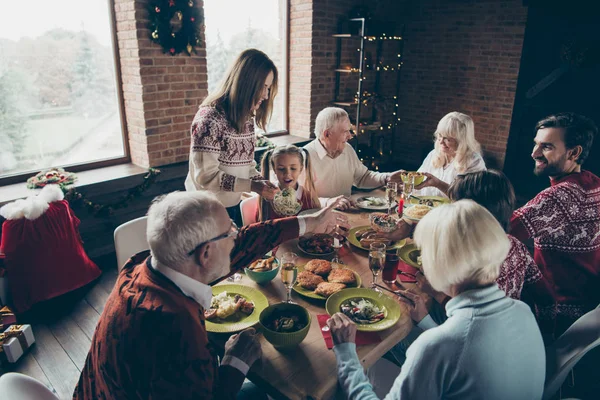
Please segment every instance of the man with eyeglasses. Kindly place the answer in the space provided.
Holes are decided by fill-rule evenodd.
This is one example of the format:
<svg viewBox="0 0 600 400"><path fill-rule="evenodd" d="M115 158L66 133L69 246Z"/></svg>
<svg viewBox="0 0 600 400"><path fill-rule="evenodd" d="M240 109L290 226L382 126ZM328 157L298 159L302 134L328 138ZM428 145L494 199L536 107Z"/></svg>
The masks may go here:
<svg viewBox="0 0 600 400"><path fill-rule="evenodd" d="M220 280L263 255L281 243L308 232L324 232L333 230L337 226L349 228L346 216L333 212L337 202L313 215L287 218L250 225L239 230L230 219L225 208L212 193L204 191L171 193L154 201L148 212L147 239L151 250L137 254L124 266L108 299L92 340L91 348L74 394L74 399L98 399L102 398L127 399L234 399L240 389L247 371L263 353L253 327L232 336L226 343L224 356L218 366L217 353L208 340L205 325L204 311L210 307L212 292L209 284Z"/></svg>

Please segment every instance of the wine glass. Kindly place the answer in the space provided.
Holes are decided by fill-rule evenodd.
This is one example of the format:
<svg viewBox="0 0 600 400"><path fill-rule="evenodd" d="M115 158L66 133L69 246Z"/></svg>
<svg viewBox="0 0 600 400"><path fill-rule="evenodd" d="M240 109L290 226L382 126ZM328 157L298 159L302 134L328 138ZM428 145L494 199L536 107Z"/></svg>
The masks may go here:
<svg viewBox="0 0 600 400"><path fill-rule="evenodd" d="M373 279L371 287L374 291L382 292L377 286L377 278L379 274L384 267L386 255L386 246L384 243L376 242L370 245L369 258L369 267L373 275Z"/></svg>
<svg viewBox="0 0 600 400"><path fill-rule="evenodd" d="M409 174L405 177L403 177L402 182L402 194L403 196L405 201L408 202L414 190L414 183L415 179L414 175Z"/></svg>
<svg viewBox="0 0 600 400"><path fill-rule="evenodd" d="M398 182L388 182L386 185L386 196L388 207L388 215L391 215L392 212L391 212L393 204L397 197L398 188L397 183Z"/></svg>
<svg viewBox="0 0 600 400"><path fill-rule="evenodd" d="M343 246L343 242L345 239L344 235L344 231L337 224L335 230L331 233L333 240L334 257L331 262L333 268L338 267L344 264L339 253L340 250Z"/></svg>
<svg viewBox="0 0 600 400"><path fill-rule="evenodd" d="M281 272L280 276L283 283L287 290L287 294L286 303L293 303L291 300L291 291L296 281L297 277L298 271L296 263L298 257L295 253L291 252L287 252L282 255L281 260Z"/></svg>

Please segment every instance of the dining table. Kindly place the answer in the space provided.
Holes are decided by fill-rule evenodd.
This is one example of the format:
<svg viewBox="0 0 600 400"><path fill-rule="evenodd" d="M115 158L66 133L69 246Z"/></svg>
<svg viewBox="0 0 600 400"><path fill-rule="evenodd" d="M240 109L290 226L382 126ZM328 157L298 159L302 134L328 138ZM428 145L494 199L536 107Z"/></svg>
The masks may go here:
<svg viewBox="0 0 600 400"><path fill-rule="evenodd" d="M275 399L334 399L342 393L338 383L335 353L327 347L316 315L327 314L324 301L304 297L292 290L292 301L308 310L311 316L311 323L307 336L296 348L277 350L261 334L262 358L251 367L247 376L252 382ZM357 346L357 353L360 361L365 369L370 367L395 345L407 336L414 325L404 303L398 300L394 294L383 291L399 303L401 308L400 318L395 325L378 333L381 340L375 343ZM338 253L346 267L351 269L360 275L363 287L369 287L372 281L372 273L369 267L368 252L346 243ZM242 279L236 283L260 290L267 298L270 304L285 301L287 291L279 276L264 284L258 284L242 273ZM302 265L315 258L302 252L298 246L298 238L281 244L275 252L278 259L283 253L292 252L298 254L297 264ZM369 224L369 210L355 210L344 213L348 218L351 227L365 226ZM227 337L222 334L211 335L211 341L222 347ZM371 196L381 196L385 193L379 190L367 194ZM318 258L331 260L332 256ZM230 282L223 282L219 284L230 284ZM399 288L387 285L392 289Z"/></svg>

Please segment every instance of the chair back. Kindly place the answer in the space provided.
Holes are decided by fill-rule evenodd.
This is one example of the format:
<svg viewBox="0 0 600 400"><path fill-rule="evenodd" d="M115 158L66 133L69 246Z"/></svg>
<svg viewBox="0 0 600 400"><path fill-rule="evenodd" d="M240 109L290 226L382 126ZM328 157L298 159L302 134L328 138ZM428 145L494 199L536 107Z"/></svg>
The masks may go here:
<svg viewBox="0 0 600 400"><path fill-rule="evenodd" d="M146 236L147 216L144 216L124 223L116 228L114 232L114 239L118 268L119 272L131 256L141 251L149 249Z"/></svg>
<svg viewBox="0 0 600 400"><path fill-rule="evenodd" d="M546 350L547 362L546 379L543 397L543 400L552 398L560 388L571 370L583 356L591 350L600 345L600 308L596 308L582 316L572 325L550 346Z"/></svg>
<svg viewBox="0 0 600 400"><path fill-rule="evenodd" d="M240 206L242 217L242 221L244 226L257 222L256 216L258 208L258 195L252 195L252 196L241 201Z"/></svg>
<svg viewBox="0 0 600 400"><path fill-rule="evenodd" d="M19 400L29 400L33 399L40 400L58 400L58 397L49 389L43 384L37 380L24 374L9 372L0 376L0 396L2 399Z"/></svg>

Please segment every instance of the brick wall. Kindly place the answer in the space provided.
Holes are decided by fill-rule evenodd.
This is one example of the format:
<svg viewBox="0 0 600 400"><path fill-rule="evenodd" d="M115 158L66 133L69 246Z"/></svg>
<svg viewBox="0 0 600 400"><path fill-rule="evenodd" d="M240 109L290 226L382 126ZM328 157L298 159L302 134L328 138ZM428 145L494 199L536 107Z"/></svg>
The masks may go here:
<svg viewBox="0 0 600 400"><path fill-rule="evenodd" d="M408 17L400 102L401 129L395 153L397 158L416 165L422 161L423 151L432 146L431 138L438 122L446 113L457 110L468 114L474 119L477 138L482 145L486 159L491 166L502 167L508 138L521 55L527 12L521 0L458 1L429 0L418 2Z"/></svg>
<svg viewBox="0 0 600 400"><path fill-rule="evenodd" d="M127 127L132 163L145 167L165 165L188 160L190 125L200 103L207 94L207 80L206 53L204 45L196 47L197 54L190 56L182 54L173 56L163 53L161 46L149 40L147 1L115 0L115 9L122 81L125 104ZM197 6L202 8L203 2L197 0Z"/></svg>

